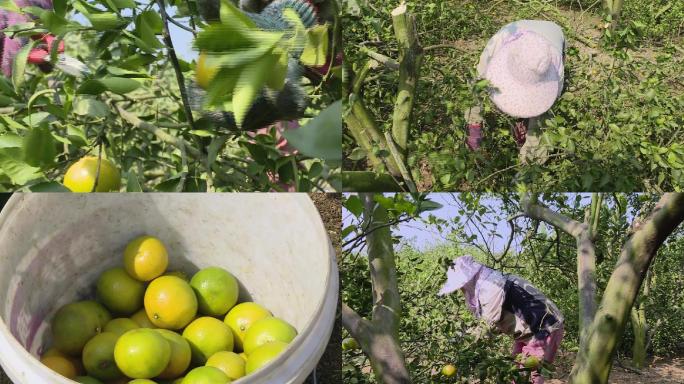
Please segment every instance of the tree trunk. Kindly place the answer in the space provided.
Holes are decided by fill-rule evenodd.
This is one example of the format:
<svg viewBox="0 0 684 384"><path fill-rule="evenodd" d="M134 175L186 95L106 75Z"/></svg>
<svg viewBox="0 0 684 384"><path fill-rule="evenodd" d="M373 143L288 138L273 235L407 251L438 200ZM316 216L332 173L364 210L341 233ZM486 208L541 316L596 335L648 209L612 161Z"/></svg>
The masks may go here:
<svg viewBox="0 0 684 384"><path fill-rule="evenodd" d="M389 384L410 384L410 377L406 366L403 352L400 345L398 333L401 313L400 298L398 287L394 252L387 210L375 202L373 194L361 194L361 198L364 204L364 219L369 232L366 236L373 298L372 320L362 318L352 309L343 303L342 312L342 324L357 341L365 354L369 357L374 374L380 383Z"/></svg>
<svg viewBox="0 0 684 384"><path fill-rule="evenodd" d="M647 351L646 341L647 337L646 332L647 326L646 313L645 309L648 298L650 285L650 279L648 276L644 283L641 297L637 305L631 310L631 320L634 336L634 340L632 348L632 363L635 368L640 369L644 368ZM647 273L650 277L651 272Z"/></svg>
<svg viewBox="0 0 684 384"><path fill-rule="evenodd" d="M605 0L604 4L606 9L608 13L611 17L611 21L610 28L611 32L615 30L618 24L620 18L623 5L623 0Z"/></svg>
<svg viewBox="0 0 684 384"><path fill-rule="evenodd" d="M670 193L662 197L648 218L634 233L623 247L615 269L608 282L599 308L588 332L584 345L580 347L569 381L575 384L598 384L607 383L615 350L622 335L636 297L646 273L659 247L672 232L684 219L684 193Z"/></svg>

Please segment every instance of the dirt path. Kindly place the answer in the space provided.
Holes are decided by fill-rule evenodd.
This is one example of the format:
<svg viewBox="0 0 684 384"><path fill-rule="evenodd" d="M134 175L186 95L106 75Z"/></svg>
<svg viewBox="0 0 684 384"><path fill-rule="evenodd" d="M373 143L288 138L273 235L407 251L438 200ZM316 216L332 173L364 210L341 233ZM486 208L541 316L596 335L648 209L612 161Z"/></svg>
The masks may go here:
<svg viewBox="0 0 684 384"><path fill-rule="evenodd" d="M611 372L609 379L609 384L679 384L684 383L684 357L667 358L667 359L656 357L648 363L647 367L643 369L640 373L620 367L619 365L615 364ZM557 378L547 380L545 384L561 384L566 383L574 358L574 354L566 354L568 355L559 356L557 368Z"/></svg>

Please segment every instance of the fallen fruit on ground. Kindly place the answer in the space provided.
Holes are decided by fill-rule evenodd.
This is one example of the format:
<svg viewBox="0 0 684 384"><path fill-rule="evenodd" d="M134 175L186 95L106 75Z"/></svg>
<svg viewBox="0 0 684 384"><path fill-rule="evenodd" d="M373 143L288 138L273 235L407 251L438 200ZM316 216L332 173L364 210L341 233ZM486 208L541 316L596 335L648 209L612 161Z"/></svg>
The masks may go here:
<svg viewBox="0 0 684 384"><path fill-rule="evenodd" d="M232 332L228 326L223 322L211 317L200 317L189 324L182 333L183 337L187 339L190 344L192 352L192 362L197 365L203 365L214 354L221 351L232 351L234 346Z"/></svg>
<svg viewBox="0 0 684 384"><path fill-rule="evenodd" d="M200 270L192 278L190 283L197 296L199 307L199 313L210 316L224 316L236 304L238 297L238 284L236 278L223 268L215 267L211 267Z"/></svg>
<svg viewBox="0 0 684 384"><path fill-rule="evenodd" d="M342 342L342 349L345 350L354 350L359 348L359 345L355 338L345 338Z"/></svg>
<svg viewBox="0 0 684 384"><path fill-rule="evenodd" d="M138 379L147 379L155 377L162 373L166 368L170 360L171 352L171 348L169 344L163 336L154 329L141 328L129 331L120 337L115 345L114 355L116 363L120 370L128 377Z"/></svg>
<svg viewBox="0 0 684 384"><path fill-rule="evenodd" d="M288 344L280 341L274 341L267 344L262 345L251 352L248 357L245 370L247 375L255 371L261 368L276 358L287 348Z"/></svg>
<svg viewBox="0 0 684 384"><path fill-rule="evenodd" d="M168 265L168 253L163 243L157 238L150 236L142 236L135 239L128 244L124 251L124 266L129 275L138 280L146 282L154 279L162 275L165 271Z"/></svg>
<svg viewBox="0 0 684 384"><path fill-rule="evenodd" d="M451 364L448 364L443 367L441 371L442 375L446 376L447 377L451 377L455 375L457 370L455 366Z"/></svg>
<svg viewBox="0 0 684 384"><path fill-rule="evenodd" d="M146 291L144 297L144 306L148 317L155 326L166 329L177 330L182 329L192 321L197 313L198 303L193 290L187 282L175 276L161 276L151 282Z"/></svg>
<svg viewBox="0 0 684 384"><path fill-rule="evenodd" d="M114 360L114 349L119 336L113 333L103 332L90 339L83 349L83 354L82 358L85 369L89 376L105 381L114 380L124 376L117 366Z"/></svg>
<svg viewBox="0 0 684 384"><path fill-rule="evenodd" d="M282 319L275 317L267 317L256 322L247 330L244 341L244 351L249 357L255 349L265 344L277 341L288 343L292 341L296 337L297 333L296 329L291 325Z"/></svg>
<svg viewBox="0 0 684 384"><path fill-rule="evenodd" d="M252 302L245 302L236 305L229 311L224 320L224 321L231 329L234 335L235 347L236 350L243 350L243 344L245 335L247 331L253 323L264 318L273 316L270 312L259 304Z"/></svg>
<svg viewBox="0 0 684 384"><path fill-rule="evenodd" d="M80 159L69 167L66 172L64 178L64 186L73 192L92 192L97 178L97 186L94 192L104 192L119 191L121 184L121 178L119 170L113 163L106 159L101 159L99 167L99 178L97 177L98 173L98 157L91 156L87 156Z"/></svg>
<svg viewBox="0 0 684 384"><path fill-rule="evenodd" d="M246 361L239 355L233 352L225 351L214 353L207 361L206 366L216 367L222 371L232 380L237 380L245 375L245 369Z"/></svg>

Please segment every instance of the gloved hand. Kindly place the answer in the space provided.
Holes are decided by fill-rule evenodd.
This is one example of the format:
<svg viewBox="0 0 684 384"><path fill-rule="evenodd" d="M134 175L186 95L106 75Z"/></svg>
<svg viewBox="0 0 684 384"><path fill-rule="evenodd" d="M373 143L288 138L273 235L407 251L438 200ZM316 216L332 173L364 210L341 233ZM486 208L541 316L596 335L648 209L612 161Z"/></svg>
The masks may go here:
<svg viewBox="0 0 684 384"><path fill-rule="evenodd" d="M466 144L470 150L476 150L480 147L482 139L482 129L484 120L481 115L481 108L478 106L474 106L467 110L466 111L464 117L466 121Z"/></svg>

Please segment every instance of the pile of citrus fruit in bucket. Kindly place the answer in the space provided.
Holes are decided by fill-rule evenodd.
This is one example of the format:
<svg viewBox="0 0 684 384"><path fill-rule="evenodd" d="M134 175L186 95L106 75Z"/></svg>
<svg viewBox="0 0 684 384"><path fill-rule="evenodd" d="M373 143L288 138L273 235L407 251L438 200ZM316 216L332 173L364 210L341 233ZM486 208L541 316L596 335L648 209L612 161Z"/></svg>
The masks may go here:
<svg viewBox="0 0 684 384"><path fill-rule="evenodd" d="M51 320L52 347L42 354L40 362L62 375L83 384L112 383L149 384L153 383L196 384L225 384L258 370L281 354L297 334L296 329L284 320L274 316L265 308L254 302L238 302L238 282L230 272L218 267L211 267L200 270L188 280L182 272L167 272L168 256L165 246L158 238L143 236L135 239L124 248L123 267L109 268L99 276L96 284L97 300L78 301L61 307Z"/></svg>

